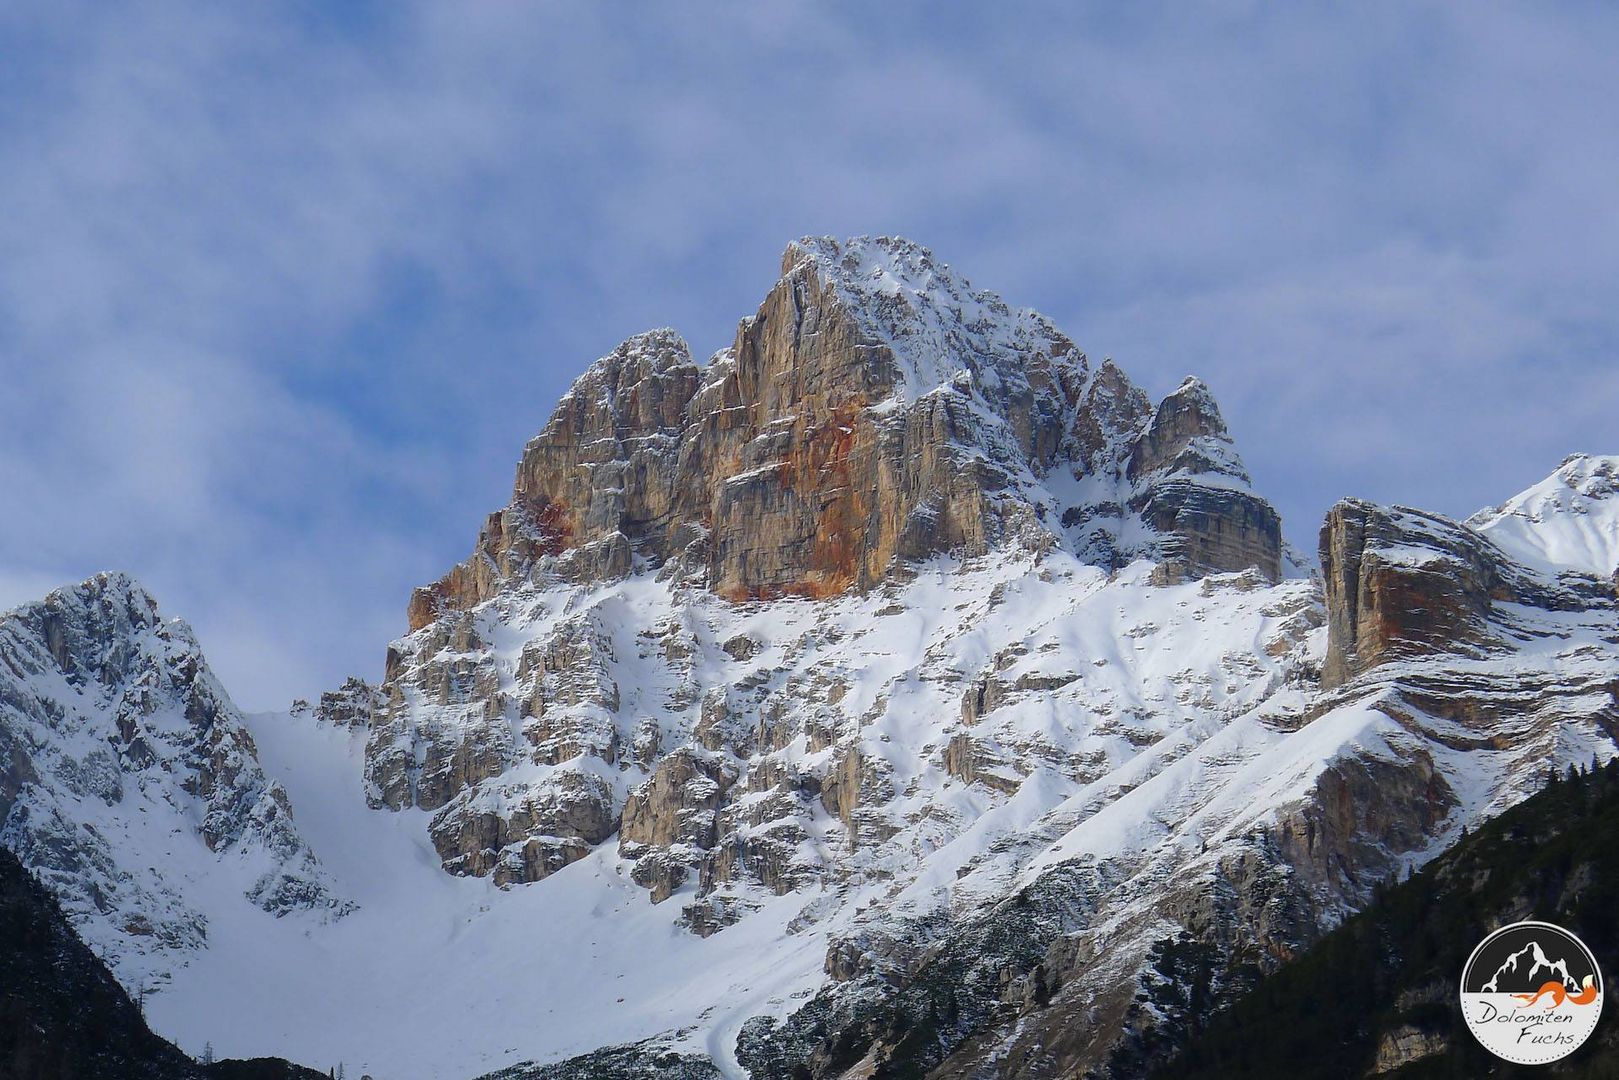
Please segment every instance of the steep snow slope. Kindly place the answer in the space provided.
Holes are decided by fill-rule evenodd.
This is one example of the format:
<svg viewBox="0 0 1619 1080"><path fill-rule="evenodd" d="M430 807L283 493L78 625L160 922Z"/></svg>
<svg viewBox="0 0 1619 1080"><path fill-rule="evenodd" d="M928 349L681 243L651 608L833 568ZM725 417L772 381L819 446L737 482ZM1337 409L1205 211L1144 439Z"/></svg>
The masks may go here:
<svg viewBox="0 0 1619 1080"><path fill-rule="evenodd" d="M1554 571L1570 568L1608 576L1619 570L1619 456L1576 455L1569 457L1551 476L1497 507L1480 511L1467 521L1517 560Z"/></svg>
<svg viewBox="0 0 1619 1080"><path fill-rule="evenodd" d="M783 904L731 938L701 940L675 927L676 910L652 907L608 849L553 876L545 889L498 890L487 881L446 875L425 838L423 814L367 811L360 790L361 737L306 715L266 714L249 718L267 766L282 778L338 888L357 898L359 910L321 930L264 918L240 906L216 916L211 942L147 1007L153 1026L194 1051L207 1039L224 1055L278 1052L322 1069L343 1061L350 1076L367 1072L394 1080L469 1077L521 1059L559 1057L690 1025L741 1002L804 991L820 955L796 958L815 941L788 938L782 928L797 906Z"/></svg>

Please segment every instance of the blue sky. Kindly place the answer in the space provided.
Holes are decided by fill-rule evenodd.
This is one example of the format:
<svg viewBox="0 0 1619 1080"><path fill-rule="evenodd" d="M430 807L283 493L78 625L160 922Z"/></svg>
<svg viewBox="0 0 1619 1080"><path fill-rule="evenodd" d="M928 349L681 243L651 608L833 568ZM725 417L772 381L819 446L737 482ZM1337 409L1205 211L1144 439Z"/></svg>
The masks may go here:
<svg viewBox="0 0 1619 1080"><path fill-rule="evenodd" d="M634 331L672 324L704 355L724 345L770 284L786 241L810 233L909 235L1008 301L1046 311L1094 357L1112 355L1155 395L1195 372L1214 387L1256 480L1305 547L1330 503L1349 493L1462 515L1532 484L1573 450L1619 452L1619 128L1619 11L1587 4L583 4L412 3L84 6L66 3L0 9L0 606L107 567L129 569L197 629L224 682L247 708L275 707L355 672L376 677L410 591L466 554L484 514L505 501L519 450L581 368Z"/></svg>

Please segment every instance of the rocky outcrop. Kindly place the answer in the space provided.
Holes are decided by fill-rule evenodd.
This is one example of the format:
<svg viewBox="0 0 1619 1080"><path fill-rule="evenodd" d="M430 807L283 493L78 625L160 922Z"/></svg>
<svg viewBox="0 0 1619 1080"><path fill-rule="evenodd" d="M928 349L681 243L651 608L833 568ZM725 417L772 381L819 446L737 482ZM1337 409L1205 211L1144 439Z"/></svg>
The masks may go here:
<svg viewBox="0 0 1619 1080"><path fill-rule="evenodd" d="M660 761L649 780L630 794L625 803L620 846L643 845L666 847L679 843L707 849L716 841L715 818L723 794L734 779L734 774L728 776L721 761L704 757L691 750L679 750Z"/></svg>
<svg viewBox="0 0 1619 1080"><path fill-rule="evenodd" d="M1269 581L1281 580L1282 572L1280 517L1268 503L1254 494L1219 409L1205 383L1190 377L1158 406L1141 437L1135 442L1127 470L1137 492L1128 503L1151 529L1163 535L1161 580L1166 583L1226 571L1256 568Z"/></svg>
<svg viewBox="0 0 1619 1080"><path fill-rule="evenodd" d="M435 583L415 592L409 606L409 623L414 632L445 610L465 610L491 597L503 582L524 577L541 557L552 557L563 574L591 580L628 573L632 551L645 550L660 560L667 555L673 520L676 451L688 403L698 384L700 369L692 362L686 342L666 328L635 336L590 366L562 399L545 428L526 446L519 464L512 502L486 520L473 556Z"/></svg>
<svg viewBox="0 0 1619 1080"><path fill-rule="evenodd" d="M1024 778L1008 760L987 743L974 739L970 733L953 736L944 749L942 764L948 774L968 784L976 783L1007 794L1015 792Z"/></svg>
<svg viewBox="0 0 1619 1080"><path fill-rule="evenodd" d="M322 693L312 711L319 722L347 728L366 730L383 701L379 689L362 678L350 677L336 690Z"/></svg>
<svg viewBox="0 0 1619 1080"><path fill-rule="evenodd" d="M1381 1036L1371 1070L1371 1075L1382 1075L1394 1072L1413 1062L1445 1053L1449 1047L1449 1039L1446 1034L1425 1029L1414 1024L1406 1023L1395 1027Z"/></svg>
<svg viewBox="0 0 1619 1080"><path fill-rule="evenodd" d="M390 650L388 673L374 706L365 759L366 794L371 806L392 809L415 807L434 811L428 832L448 872L494 876L501 885L539 880L581 857L618 829L618 788L584 763L587 758L601 768L616 764L622 746L615 715L620 705L619 688L608 672L614 649L611 633L592 617L563 620L550 635L526 642L508 679L487 645L492 618L469 612L450 612ZM527 764L532 772L519 784L505 778L509 770Z"/></svg>
<svg viewBox="0 0 1619 1080"><path fill-rule="evenodd" d="M596 845L608 839L618 827L613 789L605 779L587 772L559 771L541 783L469 788L432 816L427 830L446 870L459 875L491 876L498 885L540 880L587 854Z"/></svg>
<svg viewBox="0 0 1619 1080"><path fill-rule="evenodd" d="M1400 758L1351 757L1337 762L1321 773L1309 797L1279 817L1270 832L1270 842L1303 885L1318 897L1332 897L1345 908L1354 908L1364 901L1372 885L1396 874L1407 856L1431 846L1460 800L1445 777L1436 769L1430 752L1419 748Z"/></svg>
<svg viewBox="0 0 1619 1080"><path fill-rule="evenodd" d="M1383 661L1394 650L1409 656L1484 640L1494 565L1483 548L1448 522L1432 516L1393 511L1359 500L1345 500L1332 508L1321 531L1320 558L1328 615L1329 644L1322 675L1325 686L1335 686Z"/></svg>
<svg viewBox="0 0 1619 1080"><path fill-rule="evenodd" d="M1437 515L1398 507L1388 508L1360 500L1344 500L1331 509L1320 533L1320 558L1328 619L1328 647L1322 670L1323 685L1332 688L1388 660L1442 652L1486 651L1498 635L1490 629L1496 603L1526 605L1552 610L1575 611L1606 603L1604 583L1589 574L1570 573L1553 582L1511 559L1480 532Z"/></svg>

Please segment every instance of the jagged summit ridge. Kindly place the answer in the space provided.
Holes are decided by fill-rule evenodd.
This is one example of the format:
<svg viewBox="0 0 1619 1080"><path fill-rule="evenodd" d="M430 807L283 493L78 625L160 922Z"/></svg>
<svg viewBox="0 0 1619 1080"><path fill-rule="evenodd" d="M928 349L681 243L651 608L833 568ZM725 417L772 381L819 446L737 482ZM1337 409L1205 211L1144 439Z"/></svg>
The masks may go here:
<svg viewBox="0 0 1619 1080"><path fill-rule="evenodd" d="M1531 986L1536 985L1534 979L1544 967L1548 975L1557 975L1564 986L1577 990L1578 985L1569 972L1566 960L1561 958L1555 961L1550 960L1538 940L1532 940L1520 950L1509 955L1487 982L1483 984L1482 991L1488 993L1497 992L1502 975L1516 974L1521 960L1527 957L1531 962L1529 972L1518 981Z"/></svg>
<svg viewBox="0 0 1619 1080"><path fill-rule="evenodd" d="M887 346L894 364L893 389L900 401L915 402L927 394L957 385L963 376L980 386L993 389L1002 381L1014 386L1028 382L1032 357L1061 358L1053 374L1074 387L1088 375L1088 361L1071 340L1037 311L1011 308L997 293L978 290L925 247L905 239L885 236L852 238L804 237L790 245L783 257L783 278L790 277L806 263L813 264L813 274L829 286L869 340Z"/></svg>
<svg viewBox="0 0 1619 1080"><path fill-rule="evenodd" d="M410 626L418 630L444 610L463 610L492 598L504 582L538 578L589 581L623 576L640 559L696 579L731 600L830 595L876 584L897 565L949 550L976 556L1004 543L1065 548L1111 569L1142 556L1167 563L1167 578L1254 567L1273 580L1280 575L1280 521L1252 488L1207 386L1189 380L1157 408L1114 362L1096 366L1046 318L981 291L916 243L885 238L805 238L786 248L780 277L755 314L741 321L734 344L698 367L681 337L667 329L638 335L589 367L523 453L511 503L486 521L473 557L412 597Z"/></svg>

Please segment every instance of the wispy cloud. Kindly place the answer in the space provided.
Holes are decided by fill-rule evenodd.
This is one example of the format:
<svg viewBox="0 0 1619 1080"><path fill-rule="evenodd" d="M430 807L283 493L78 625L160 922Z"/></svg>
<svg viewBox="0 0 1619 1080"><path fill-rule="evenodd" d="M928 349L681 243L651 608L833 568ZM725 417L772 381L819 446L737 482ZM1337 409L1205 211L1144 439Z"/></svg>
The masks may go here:
<svg viewBox="0 0 1619 1080"><path fill-rule="evenodd" d="M583 364L639 328L672 323L703 350L722 346L767 285L783 243L804 232L909 234L1014 302L1040 306L1096 355L1111 354L1157 392L1195 371L1214 383L1255 474L1306 545L1326 505L1349 491L1463 514L1533 481L1572 449L1609 449L1619 396L1612 297L1619 282L1619 141L1604 113L1619 94L1619 17L1598 8L1422 5L1350 10L1327 6L966 6L777 3L709 5L161 5L119 10L61 5L0 15L0 252L0 604L112 565L132 570L197 627L228 685L251 707L314 692L352 669L375 674L410 587L464 554L483 512L504 500L517 452Z"/></svg>

